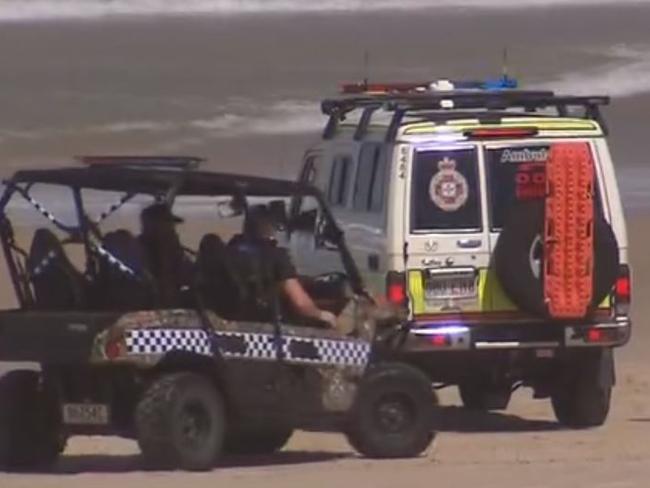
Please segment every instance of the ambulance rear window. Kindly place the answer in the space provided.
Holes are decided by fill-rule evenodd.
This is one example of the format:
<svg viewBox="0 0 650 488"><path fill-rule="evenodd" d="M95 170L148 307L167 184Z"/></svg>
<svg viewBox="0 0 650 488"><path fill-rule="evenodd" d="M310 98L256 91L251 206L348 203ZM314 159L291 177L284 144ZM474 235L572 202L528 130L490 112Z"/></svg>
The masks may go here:
<svg viewBox="0 0 650 488"><path fill-rule="evenodd" d="M421 151L416 152L412 178L412 232L421 232L477 230L481 228L480 191L476 148L462 149Z"/></svg>
<svg viewBox="0 0 650 488"><path fill-rule="evenodd" d="M512 146L495 148L486 150L486 161L490 191L490 200L491 228L496 229L502 229L508 208L516 201L544 198L546 189L545 174L545 166L549 153L550 145L530 145L526 146Z"/></svg>
<svg viewBox="0 0 650 488"><path fill-rule="evenodd" d="M546 174L545 167L550 151L550 144L531 144L529 145L516 145L487 149L485 156L488 176L491 230L498 230L502 228L507 215L508 208L517 201L544 199L546 191ZM597 208L601 207L601 201L597 196L596 201Z"/></svg>

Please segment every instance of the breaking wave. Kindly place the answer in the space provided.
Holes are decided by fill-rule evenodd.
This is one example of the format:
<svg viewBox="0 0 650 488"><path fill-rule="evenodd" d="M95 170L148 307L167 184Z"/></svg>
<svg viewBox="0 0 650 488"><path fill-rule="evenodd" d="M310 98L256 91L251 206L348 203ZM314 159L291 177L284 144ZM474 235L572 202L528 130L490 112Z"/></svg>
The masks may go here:
<svg viewBox="0 0 650 488"><path fill-rule="evenodd" d="M235 14L346 11L405 10L429 8L476 7L493 9L516 8L524 8L532 6L589 5L612 4L611 0L438 0L434 1L430 0L321 0L317 2L306 0L1 0L0 5L0 20L11 21L19 21L76 18L97 18L109 16L135 15ZM648 4L650 0L617 0L616 4Z"/></svg>
<svg viewBox="0 0 650 488"><path fill-rule="evenodd" d="M189 125L194 128L220 132L225 135L234 136L243 135L247 133L275 135L310 132L317 131L323 127L325 121L324 117L320 112L318 101L293 101L275 102L269 108L256 113L247 114L227 113L220 114L212 118L191 121Z"/></svg>
<svg viewBox="0 0 650 488"><path fill-rule="evenodd" d="M219 112L212 117L182 121L159 121L147 120L124 121L89 127L80 131L95 134L118 134L130 132L144 132L155 133L159 132L191 130L208 132L212 137L235 137L247 134L270 135L276 135L313 132L321 129L325 121L324 117L320 112L318 101L298 100L291 100L279 101L266 106L259 106L251 100L239 100L232 103L225 104Z"/></svg>
<svg viewBox="0 0 650 488"><path fill-rule="evenodd" d="M603 52L612 60L599 66L578 72L568 72L553 80L535 84L535 88L550 89L558 93L582 95L604 94L616 97L627 97L650 92L650 50L642 47L636 48L625 45L617 45Z"/></svg>

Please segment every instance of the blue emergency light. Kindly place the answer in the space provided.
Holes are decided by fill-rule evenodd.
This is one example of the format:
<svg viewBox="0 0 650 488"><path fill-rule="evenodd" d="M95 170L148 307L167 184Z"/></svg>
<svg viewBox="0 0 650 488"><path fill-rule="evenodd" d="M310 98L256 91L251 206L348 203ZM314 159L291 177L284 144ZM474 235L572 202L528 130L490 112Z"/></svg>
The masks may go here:
<svg viewBox="0 0 650 488"><path fill-rule="evenodd" d="M454 88L462 90L467 89L495 91L511 89L516 89L518 86L518 81L514 78L512 78L507 75L503 75L501 78L495 79L489 79L485 81L452 81Z"/></svg>

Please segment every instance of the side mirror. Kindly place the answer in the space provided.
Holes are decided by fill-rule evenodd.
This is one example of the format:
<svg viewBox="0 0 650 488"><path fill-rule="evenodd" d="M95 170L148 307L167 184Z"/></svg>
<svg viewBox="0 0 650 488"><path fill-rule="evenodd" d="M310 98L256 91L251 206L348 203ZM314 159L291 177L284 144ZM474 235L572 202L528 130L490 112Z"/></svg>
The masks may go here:
<svg viewBox="0 0 650 488"><path fill-rule="evenodd" d="M317 210L310 210L298 214L291 220L290 225L290 229L293 233L293 231L313 233L315 232L317 215Z"/></svg>
<svg viewBox="0 0 650 488"><path fill-rule="evenodd" d="M331 250L338 250L338 246L340 238L340 230L330 220L322 219L318 224L314 235L316 248L321 248Z"/></svg>

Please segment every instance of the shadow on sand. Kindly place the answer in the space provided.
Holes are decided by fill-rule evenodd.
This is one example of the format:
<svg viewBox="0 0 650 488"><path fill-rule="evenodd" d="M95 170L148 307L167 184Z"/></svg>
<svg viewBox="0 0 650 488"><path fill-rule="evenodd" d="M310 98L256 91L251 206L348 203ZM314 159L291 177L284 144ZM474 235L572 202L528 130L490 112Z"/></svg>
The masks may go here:
<svg viewBox="0 0 650 488"><path fill-rule="evenodd" d="M64 455L53 469L44 474L66 475L88 473L124 473L149 471L139 455L96 455ZM355 457L352 453L335 453L311 451L284 451L272 455L256 456L236 456L224 458L215 468L220 470L232 468L295 465L324 462L329 462L340 459Z"/></svg>
<svg viewBox="0 0 650 488"><path fill-rule="evenodd" d="M441 407L435 414L436 429L441 432L472 433L495 433L504 432L513 433L522 432L557 431L563 428L559 423L549 421L524 419L518 416L500 412L492 412L474 411L458 407Z"/></svg>
<svg viewBox="0 0 650 488"><path fill-rule="evenodd" d="M471 433L519 433L562 430L561 426L555 422L526 419L505 413L472 411L459 407L441 407L434 412L436 430L440 432ZM64 475L86 473L126 473L148 471L140 455L106 455L90 454L88 455L64 455L54 469L46 473ZM349 452L300 451L284 451L271 455L232 456L224 458L215 469L278 466L286 466L328 462L356 457L351 448ZM650 419L630 419L637 422L650 422Z"/></svg>

